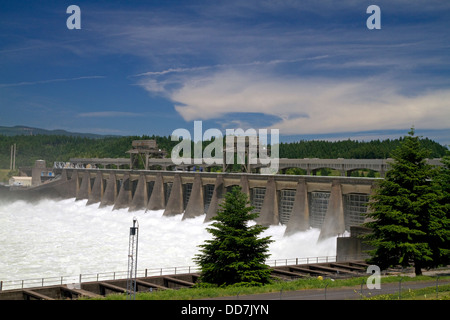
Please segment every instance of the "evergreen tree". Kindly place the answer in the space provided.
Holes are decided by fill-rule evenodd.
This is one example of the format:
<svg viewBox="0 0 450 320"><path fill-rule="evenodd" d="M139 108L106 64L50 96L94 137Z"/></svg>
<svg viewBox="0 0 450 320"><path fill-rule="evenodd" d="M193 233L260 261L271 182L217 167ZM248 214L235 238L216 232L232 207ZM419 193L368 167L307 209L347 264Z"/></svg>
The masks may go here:
<svg viewBox="0 0 450 320"><path fill-rule="evenodd" d="M440 203L443 207L444 213L442 217L436 217L441 220L435 225L436 239L433 244L436 246L434 260L438 260L441 265L448 265L450 262L450 151L447 151L446 155L441 160L444 166L439 169L435 179L436 183L441 189L442 193Z"/></svg>
<svg viewBox="0 0 450 320"><path fill-rule="evenodd" d="M372 233L365 237L369 244L373 246L371 262L383 269L395 265L409 266L412 262L415 268L416 275L420 275L423 267L433 267L445 260L445 250L441 250L448 242L448 233L449 229L448 216L442 203L443 197L442 188L436 180L436 169L426 163L428 152L422 147L419 137L415 136L413 128L393 153L394 162L391 169L386 174L385 179L380 182L375 194L369 203L370 209L368 215L372 220L365 225L372 229Z"/></svg>
<svg viewBox="0 0 450 320"><path fill-rule="evenodd" d="M268 247L271 242L270 237L258 238L258 235L268 228L260 225L255 225L249 226L249 221L255 219L259 213L252 213L253 207L249 206L248 196L242 192L240 187L234 187L231 192L226 193L225 199L213 220L212 227L207 229L214 237L210 240L206 240L205 244L201 245L201 254L196 255L195 260L201 268L201 280L206 283L210 283L218 285L230 285L234 284L245 285L256 285L268 283L270 279L270 269L264 262L269 256L268 251Z"/></svg>

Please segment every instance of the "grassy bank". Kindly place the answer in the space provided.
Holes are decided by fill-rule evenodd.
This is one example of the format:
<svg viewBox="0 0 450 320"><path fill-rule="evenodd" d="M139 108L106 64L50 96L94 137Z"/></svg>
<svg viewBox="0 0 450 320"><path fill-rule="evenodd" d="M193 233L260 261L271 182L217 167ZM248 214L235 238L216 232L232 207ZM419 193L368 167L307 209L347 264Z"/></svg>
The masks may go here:
<svg viewBox="0 0 450 320"><path fill-rule="evenodd" d="M140 293L136 293L136 300L189 300L222 297L234 297L240 295L280 292L309 289L327 288L350 287L359 286L366 283L367 277L358 277L347 279L338 279L334 280L328 279L321 280L317 278L310 278L284 282L277 282L263 286L257 287L237 287L231 286L223 288L211 287L197 287L185 289L173 290L168 290ZM403 277L401 282L414 281L424 281L435 280L436 278L428 276L421 276L417 277ZM105 300L126 300L126 294L112 294L105 297L99 298ZM441 294L440 298L450 297L450 285L440 286ZM382 277L382 283L387 283L398 282L401 277L395 276ZM433 299L432 293L435 292L435 288L426 288L431 290L427 297ZM420 297L428 293L418 292L415 297ZM445 277L440 277L440 280L450 279L450 275ZM385 295L385 299L392 295ZM395 299L399 299L397 294ZM369 296L367 299L373 299Z"/></svg>
<svg viewBox="0 0 450 320"><path fill-rule="evenodd" d="M0 169L0 182L2 182L7 183L9 180L9 176L10 170L8 169Z"/></svg>
<svg viewBox="0 0 450 320"><path fill-rule="evenodd" d="M405 300L450 300L450 285L443 285L439 286L437 292L434 286L421 289L410 290L412 289L402 291L401 295L400 297L398 293L392 294L378 295L374 296L368 295L364 296L363 299L368 300L400 300L398 299Z"/></svg>

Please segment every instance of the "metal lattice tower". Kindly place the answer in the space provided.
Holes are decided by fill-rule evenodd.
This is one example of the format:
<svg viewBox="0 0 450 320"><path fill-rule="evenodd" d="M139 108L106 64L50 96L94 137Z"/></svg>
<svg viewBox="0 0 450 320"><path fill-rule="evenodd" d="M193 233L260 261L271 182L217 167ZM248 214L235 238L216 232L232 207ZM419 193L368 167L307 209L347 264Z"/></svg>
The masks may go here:
<svg viewBox="0 0 450 320"><path fill-rule="evenodd" d="M130 227L129 241L128 262L128 266L127 289L127 300L135 299L136 291L137 264L138 250L138 241L139 225L136 218L133 218L133 227Z"/></svg>

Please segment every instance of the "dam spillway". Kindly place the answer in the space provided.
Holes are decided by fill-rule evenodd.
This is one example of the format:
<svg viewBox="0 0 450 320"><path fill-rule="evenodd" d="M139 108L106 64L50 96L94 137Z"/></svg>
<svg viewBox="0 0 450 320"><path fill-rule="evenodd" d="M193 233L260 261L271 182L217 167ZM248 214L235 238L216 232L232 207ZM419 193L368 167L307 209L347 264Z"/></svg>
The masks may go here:
<svg viewBox="0 0 450 320"><path fill-rule="evenodd" d="M239 186L249 197L251 204L260 214L256 222L266 226L282 224L286 226L286 235L305 230L311 227L321 229L321 239L342 234L352 226L357 226L363 224L369 196L378 179L368 178L279 175L270 175L243 173L226 173L104 169L69 169L59 170L60 178L38 186L18 191L21 197L32 199L47 198L87 200L87 205L112 206L113 210L126 208L130 211L141 210L164 210L163 216L183 214L182 220L205 215L205 222L210 221L217 211L225 193L234 186Z"/></svg>

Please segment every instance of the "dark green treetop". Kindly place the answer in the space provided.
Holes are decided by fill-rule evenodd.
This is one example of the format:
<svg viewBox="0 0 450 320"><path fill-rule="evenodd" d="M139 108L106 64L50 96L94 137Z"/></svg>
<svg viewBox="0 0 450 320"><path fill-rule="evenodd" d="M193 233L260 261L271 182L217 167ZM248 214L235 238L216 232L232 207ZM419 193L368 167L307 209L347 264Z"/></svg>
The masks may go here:
<svg viewBox="0 0 450 320"><path fill-rule="evenodd" d="M372 233L366 236L365 240L376 249L370 252L372 257L370 262L384 268L398 264L405 266L414 265L416 276L422 273L421 269L425 267L434 267L448 260L449 226L449 216L444 204L444 194L438 178L438 170L425 162L429 152L422 147L419 137L414 136L414 129L412 129L401 144L392 154L394 161L391 168L386 174L385 179L381 181L369 204L370 209L367 216L372 220L364 225L372 229Z"/></svg>
<svg viewBox="0 0 450 320"><path fill-rule="evenodd" d="M257 238L267 228L257 224L251 225L249 222L254 219L260 214L252 212L253 207L249 206L248 196L242 192L240 187L234 187L231 192L226 193L225 197L225 201L221 204L216 216L212 220L211 228L206 229L214 237L210 240L206 240L205 244L198 246L202 248L200 254L196 255L195 260L201 268L201 278L202 282L220 285L258 285L270 282L270 269L264 262L269 256L268 251L268 247L271 242L270 237Z"/></svg>

